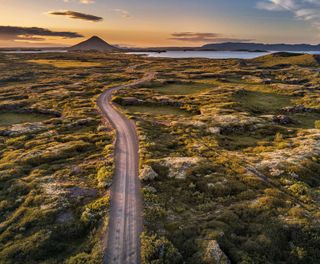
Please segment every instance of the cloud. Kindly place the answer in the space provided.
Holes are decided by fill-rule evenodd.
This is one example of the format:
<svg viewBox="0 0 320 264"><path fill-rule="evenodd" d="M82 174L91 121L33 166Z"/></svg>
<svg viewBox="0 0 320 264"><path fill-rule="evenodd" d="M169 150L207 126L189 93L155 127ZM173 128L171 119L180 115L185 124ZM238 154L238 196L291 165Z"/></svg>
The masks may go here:
<svg viewBox="0 0 320 264"><path fill-rule="evenodd" d="M85 4L92 4L96 2L93 0L80 0L80 3Z"/></svg>
<svg viewBox="0 0 320 264"><path fill-rule="evenodd" d="M40 41L45 40L45 37L51 37L72 38L79 38L84 36L74 32L62 31L52 31L48 29L36 27L20 27L4 26L0 26L0 38L3 40L21 40L36 41Z"/></svg>
<svg viewBox="0 0 320 264"><path fill-rule="evenodd" d="M283 7L280 6L273 3L265 2L258 2L257 4L257 8L260 9L271 11L284 11Z"/></svg>
<svg viewBox="0 0 320 264"><path fill-rule="evenodd" d="M104 20L102 19L104 18L93 15L83 13L67 10L63 11L49 11L48 13L49 15L66 16L73 19L79 19L88 21L97 22Z"/></svg>
<svg viewBox="0 0 320 264"><path fill-rule="evenodd" d="M216 33L208 33L188 32L177 32L172 34L170 40L182 41L187 42L198 42L207 43L228 42L232 42L234 41L239 42L252 41L249 39L244 39L232 38Z"/></svg>
<svg viewBox="0 0 320 264"><path fill-rule="evenodd" d="M320 30L320 0L265 0L257 3L256 7L259 9L271 11L279 11L277 12L286 11L292 13L295 18L301 20L309 22L313 26Z"/></svg>
<svg viewBox="0 0 320 264"><path fill-rule="evenodd" d="M95 0L78 0L79 3L86 4L91 4L95 3ZM64 0L64 2L70 2L74 0L72 0Z"/></svg>
<svg viewBox="0 0 320 264"><path fill-rule="evenodd" d="M122 9L114 9L112 10L118 13L124 18L130 18L131 17L130 13L126 10Z"/></svg>

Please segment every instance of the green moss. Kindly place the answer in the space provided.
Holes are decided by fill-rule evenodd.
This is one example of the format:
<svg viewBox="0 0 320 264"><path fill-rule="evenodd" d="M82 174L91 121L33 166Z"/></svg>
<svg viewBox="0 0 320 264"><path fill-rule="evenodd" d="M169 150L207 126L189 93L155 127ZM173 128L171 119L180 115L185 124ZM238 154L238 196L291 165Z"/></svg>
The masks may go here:
<svg viewBox="0 0 320 264"><path fill-rule="evenodd" d="M6 126L16 124L26 123L39 122L47 120L53 117L54 116L36 113L24 113L4 112L0 112L0 126Z"/></svg>
<svg viewBox="0 0 320 264"><path fill-rule="evenodd" d="M211 90L213 88L211 85L199 83L188 83L182 84L179 83L175 84L167 84L162 86L150 88L151 89L158 93L166 95L192 95Z"/></svg>
<svg viewBox="0 0 320 264"><path fill-rule="evenodd" d="M41 60L37 59L39 60L30 60L27 62L40 64L47 65L51 65L58 68L82 68L102 66L101 65L100 63L92 62L77 61L69 60Z"/></svg>
<svg viewBox="0 0 320 264"><path fill-rule="evenodd" d="M268 67L276 66L281 65L289 65L310 66L308 67L317 66L319 65L319 56L315 55L308 54L286 53L277 53L269 55L263 56L253 60L253 61L257 62L262 63L263 66Z"/></svg>
<svg viewBox="0 0 320 264"><path fill-rule="evenodd" d="M284 113L294 120L294 124L276 125L267 115L283 114L280 108L299 104L319 110L318 84L320 80L313 56L280 54L249 61L229 60L183 59L175 60L143 57L124 54L69 53L49 54L0 54L1 67L0 109L59 113L64 117L42 120L43 129L35 131L20 131L10 135L10 126L0 128L0 222L0 263L101 263L102 256L101 237L104 230L101 226L108 217L110 199L108 190L114 170L113 151L114 133L100 128L101 119L96 107L96 99L102 91L110 87L122 85L141 77L148 71L156 71L158 80L132 89L120 89L113 99L121 105L124 97L134 97L145 103L127 112L137 124L140 142L140 166L149 165L160 175L156 180L143 183L144 205L144 228L147 232L142 236L142 258L144 263L204 263L209 239L215 239L233 263L317 263L319 252L318 204L319 162L316 131L308 129L318 127L319 113L315 111L300 113ZM167 178L170 167L160 165L162 159L170 157L194 157L199 159L198 165L181 164L187 167L185 179ZM51 64L29 63L31 59ZM83 66L81 72L77 66Z"/></svg>
<svg viewBox="0 0 320 264"><path fill-rule="evenodd" d="M243 109L255 114L275 114L279 112L283 108L292 105L292 101L294 97L286 95L282 95L275 93L268 93L256 91L242 91L236 95L236 99L239 103L242 108Z"/></svg>
<svg viewBox="0 0 320 264"><path fill-rule="evenodd" d="M153 234L149 235L150 234L143 233L141 236L142 263L145 264L153 263L174 264L183 263L182 258L180 254L176 248L172 244L172 243L163 237L159 237Z"/></svg>
<svg viewBox="0 0 320 264"><path fill-rule="evenodd" d="M135 114L146 114L154 116L164 115L183 116L192 116L192 114L191 113L174 106L156 105L139 105L137 106L127 106L124 108L130 112L130 113Z"/></svg>

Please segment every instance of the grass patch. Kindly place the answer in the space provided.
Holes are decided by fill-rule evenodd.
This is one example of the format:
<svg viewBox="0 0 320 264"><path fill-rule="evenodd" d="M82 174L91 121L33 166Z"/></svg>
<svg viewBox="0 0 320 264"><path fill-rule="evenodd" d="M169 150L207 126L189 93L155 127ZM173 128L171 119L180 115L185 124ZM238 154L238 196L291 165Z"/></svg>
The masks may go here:
<svg viewBox="0 0 320 264"><path fill-rule="evenodd" d="M136 120L140 140L139 147L141 168L150 165L159 176L152 181L142 182L145 235L142 239L142 257L145 262L214 263L208 258L210 240L216 240L232 263L277 263L285 261L289 263L318 263L320 235L317 220L319 216L319 151L317 130L306 131L300 127L320 127L319 113L294 113L279 110L285 106L302 104L306 107L319 109L318 90L318 67L311 68L277 66L272 69L264 69L261 63L235 60L175 59L151 58L122 54L89 52L85 53L0 54L0 63L4 66L0 74L2 106L3 112L15 112L7 109L38 109L60 113L65 118L56 118L42 124L43 129L32 133L28 129L12 135L0 134L0 222L0 263L102 263L101 224L108 218L109 190L114 169L114 132L100 122L101 118L96 109L96 97L106 88L120 85L139 78L147 71L159 72L157 77L166 83L156 81L133 88L122 89L115 94L118 98L134 98L131 106L121 108ZM297 123L277 126L270 118L255 118L261 114L285 114ZM176 158L193 157L200 160L197 164L173 162L164 166L167 157ZM62 68L28 62L36 60L67 62L68 67ZM86 62L101 64L101 67L81 68ZM271 186L261 181L259 172L268 177ZM185 180L169 176L173 173L178 176L185 172ZM201 114L189 117L191 111L198 113L201 108Z"/></svg>
<svg viewBox="0 0 320 264"><path fill-rule="evenodd" d="M154 87L150 88L162 94L169 95L185 95L196 94L202 92L208 91L213 86L208 84L193 83L191 84L168 84L164 86L158 87Z"/></svg>
<svg viewBox="0 0 320 264"><path fill-rule="evenodd" d="M273 93L268 93L257 91L249 91L247 90L236 95L236 100L240 105L242 109L251 113L260 115L267 114L280 114L280 110L285 107L293 105L292 101L297 98L293 96ZM293 113L288 115L295 123L289 126L306 129L315 128L315 122L320 119L320 113L316 112L307 112L303 113ZM243 143L245 144L246 139Z"/></svg>
<svg viewBox="0 0 320 264"><path fill-rule="evenodd" d="M241 106L245 110L251 112L255 114L275 114L282 108L292 105L291 101L294 97L293 96L276 94L274 93L267 93L256 91L250 91L246 90L242 91L236 95L236 100Z"/></svg>
<svg viewBox="0 0 320 264"><path fill-rule="evenodd" d="M287 132L279 127L270 127L270 129L260 129L256 131L239 132L231 133L225 135L221 135L218 139L220 146L228 150L240 150L254 147L258 146L262 146L270 144L274 139L277 132L285 133Z"/></svg>
<svg viewBox="0 0 320 264"><path fill-rule="evenodd" d="M254 135L249 134L245 135L233 135L223 136L219 138L219 145L225 149L234 151L235 150L239 150L257 146L263 139L266 140L266 138L264 138L258 135Z"/></svg>
<svg viewBox="0 0 320 264"><path fill-rule="evenodd" d="M26 123L39 122L44 121L51 118L52 116L44 114L32 113L21 113L7 112L4 112L0 113L0 126L6 126L16 124Z"/></svg>
<svg viewBox="0 0 320 264"><path fill-rule="evenodd" d="M125 109L130 112L128 113L139 114L147 114L155 116L166 115L185 116L192 116L192 114L191 113L181 109L173 106L157 105L140 105L138 106L126 106Z"/></svg>
<svg viewBox="0 0 320 264"><path fill-rule="evenodd" d="M320 113L297 113L290 116L296 123L294 126L297 127L307 129L317 128L317 123L316 123L320 118Z"/></svg>
<svg viewBox="0 0 320 264"><path fill-rule="evenodd" d="M310 54L303 54L289 53L279 52L281 53L277 53L264 56L254 59L253 61L257 62L262 63L263 66L270 67L282 65L289 65L310 66L318 66L319 64L319 56Z"/></svg>
<svg viewBox="0 0 320 264"><path fill-rule="evenodd" d="M39 59L41 60L29 60L29 62L46 65L50 65L55 67L58 68L64 68L83 67L83 68L90 67L96 67L101 66L101 63L93 62L85 62L73 60L43 60Z"/></svg>

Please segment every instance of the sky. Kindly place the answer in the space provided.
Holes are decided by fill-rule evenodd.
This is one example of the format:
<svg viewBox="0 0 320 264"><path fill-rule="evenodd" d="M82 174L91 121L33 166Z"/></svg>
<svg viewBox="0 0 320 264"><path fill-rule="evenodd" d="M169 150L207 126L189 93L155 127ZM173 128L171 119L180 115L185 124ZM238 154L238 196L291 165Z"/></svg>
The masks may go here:
<svg viewBox="0 0 320 264"><path fill-rule="evenodd" d="M209 43L215 43L231 41L238 42L289 43L307 43L316 44L320 43L320 0L160 0L4 0L0 0L0 47L57 46L70 46L94 35L100 36L111 44L130 47L188 46L199 46Z"/></svg>

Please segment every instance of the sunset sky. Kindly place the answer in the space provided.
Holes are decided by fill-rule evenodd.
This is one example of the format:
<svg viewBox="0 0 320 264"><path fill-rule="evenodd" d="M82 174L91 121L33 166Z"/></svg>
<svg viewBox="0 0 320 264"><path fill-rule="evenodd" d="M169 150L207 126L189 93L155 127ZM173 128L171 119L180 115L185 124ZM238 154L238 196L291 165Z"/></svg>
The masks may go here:
<svg viewBox="0 0 320 264"><path fill-rule="evenodd" d="M19 46L52 46L71 45L81 41L93 35L98 35L110 43L125 46L147 47L160 46L197 46L209 43L232 41L246 41L272 43L284 42L289 43L320 43L320 0L179 0L23 0L0 0L0 47Z"/></svg>

